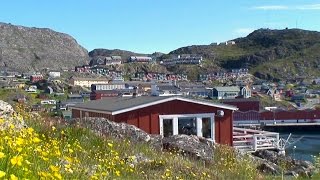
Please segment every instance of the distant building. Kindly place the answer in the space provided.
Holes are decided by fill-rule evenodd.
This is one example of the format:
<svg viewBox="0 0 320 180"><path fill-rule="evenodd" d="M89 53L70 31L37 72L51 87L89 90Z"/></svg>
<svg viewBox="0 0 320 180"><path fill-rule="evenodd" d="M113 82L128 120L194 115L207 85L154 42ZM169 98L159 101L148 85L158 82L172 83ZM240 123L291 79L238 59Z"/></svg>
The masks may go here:
<svg viewBox="0 0 320 180"><path fill-rule="evenodd" d="M49 77L54 79L55 78L60 78L61 74L60 72L54 72L52 71L48 73Z"/></svg>
<svg viewBox="0 0 320 180"><path fill-rule="evenodd" d="M143 56L132 56L129 58L129 62L151 62L152 60L152 58L151 57Z"/></svg>
<svg viewBox="0 0 320 180"><path fill-rule="evenodd" d="M222 87L214 87L212 90L212 97L219 99L233 99L239 96L240 90L241 89L237 86L226 86Z"/></svg>
<svg viewBox="0 0 320 180"><path fill-rule="evenodd" d="M91 91L109 90L121 89L125 89L125 84L123 83L113 83L111 84L92 84L91 87Z"/></svg>
<svg viewBox="0 0 320 180"><path fill-rule="evenodd" d="M115 90L95 90L91 92L90 95L90 100L96 100L103 99L109 97L114 97L119 96L119 91Z"/></svg>
<svg viewBox="0 0 320 180"><path fill-rule="evenodd" d="M191 55L187 54L188 55L178 55L178 56L173 58L165 59L161 62L159 63L166 66L172 66L178 64L201 64L203 60L202 56L195 55Z"/></svg>
<svg viewBox="0 0 320 180"><path fill-rule="evenodd" d="M81 78L73 77L70 79L70 83L74 86L91 87L92 84L108 84L109 82L109 80L105 78Z"/></svg>
<svg viewBox="0 0 320 180"><path fill-rule="evenodd" d="M35 83L43 79L43 76L41 75L35 74L37 75L31 75L30 77L30 81L33 83Z"/></svg>

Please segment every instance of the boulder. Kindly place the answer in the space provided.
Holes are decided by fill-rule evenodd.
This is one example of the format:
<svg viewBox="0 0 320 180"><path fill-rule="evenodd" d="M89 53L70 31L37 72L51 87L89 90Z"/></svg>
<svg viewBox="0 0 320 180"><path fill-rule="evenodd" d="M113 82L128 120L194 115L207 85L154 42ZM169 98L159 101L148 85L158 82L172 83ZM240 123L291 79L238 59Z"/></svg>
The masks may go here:
<svg viewBox="0 0 320 180"><path fill-rule="evenodd" d="M210 161L213 159L214 155L214 143L208 140L207 139L192 135L186 135L182 134L180 135L175 135L168 137L163 138L162 142L164 150L173 150L188 156L195 157L202 160Z"/></svg>
<svg viewBox="0 0 320 180"><path fill-rule="evenodd" d="M263 162L263 163L257 166L257 168L259 171L267 174L278 175L281 173L280 169L277 165L265 162Z"/></svg>
<svg viewBox="0 0 320 180"><path fill-rule="evenodd" d="M0 100L0 118L4 121L0 121L0 129L6 129L12 125L14 125L14 128L18 130L26 127L26 125L23 119L20 119L14 116L15 112L12 106L8 103L4 101Z"/></svg>
<svg viewBox="0 0 320 180"><path fill-rule="evenodd" d="M117 138L128 139L133 142L144 142L149 143L151 147L160 150L166 150L171 151L173 150L184 155L204 160L209 161L213 159L214 149L214 143L204 138L199 137L192 135L176 135L169 137L163 137L160 135L151 135L147 133L133 125L130 125L126 123L118 123L108 120L104 118L94 118L93 117L89 118L75 119L70 122L79 123L81 126L86 127L92 130L97 134L101 136L111 136Z"/></svg>
<svg viewBox="0 0 320 180"><path fill-rule="evenodd" d="M0 100L0 117L8 115L11 115L14 111L12 106L8 103L4 101Z"/></svg>
<svg viewBox="0 0 320 180"><path fill-rule="evenodd" d="M111 121L108 120L104 118L96 118L93 117L89 118L75 119L75 122L80 122L80 124L88 128L89 128L99 135L104 136L111 136L117 138L122 138L129 139L134 142L141 141L145 142L149 142L152 143L158 139L160 135L151 135L147 133L133 125L130 125L126 123L118 123Z"/></svg>
<svg viewBox="0 0 320 180"><path fill-rule="evenodd" d="M313 164L309 161L296 160L288 156L283 155L271 150L260 150L253 153L256 159L257 157L262 159L265 161L256 161L258 162L258 166L257 167L261 172L275 174L276 171L273 170L276 166L280 169L277 171L281 172L280 166L284 166L286 167L285 174L288 176L292 176L296 177L298 176L307 177L311 177L314 172L316 169ZM273 168L269 166L271 163L275 163L274 164Z"/></svg>

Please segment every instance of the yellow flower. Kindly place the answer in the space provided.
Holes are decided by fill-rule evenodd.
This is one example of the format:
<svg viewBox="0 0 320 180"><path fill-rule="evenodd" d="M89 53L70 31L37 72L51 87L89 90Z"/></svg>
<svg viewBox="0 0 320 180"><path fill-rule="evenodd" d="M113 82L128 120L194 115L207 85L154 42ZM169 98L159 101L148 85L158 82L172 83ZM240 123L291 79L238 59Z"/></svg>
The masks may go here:
<svg viewBox="0 0 320 180"><path fill-rule="evenodd" d="M120 176L120 171L118 170L115 172L116 176Z"/></svg>
<svg viewBox="0 0 320 180"><path fill-rule="evenodd" d="M56 173L55 171L54 176L55 177L58 179L62 179L61 173L60 175L57 171Z"/></svg>
<svg viewBox="0 0 320 180"><path fill-rule="evenodd" d="M52 170L50 171L57 172L61 169L57 166L50 165L49 168Z"/></svg>
<svg viewBox="0 0 320 180"><path fill-rule="evenodd" d="M34 131L34 129L29 127L27 130L28 134L30 134L31 135Z"/></svg>
<svg viewBox="0 0 320 180"><path fill-rule="evenodd" d="M11 161L10 159L12 165L16 165L21 166L22 165L23 157L21 156L16 156L12 158L11 157Z"/></svg>
<svg viewBox="0 0 320 180"><path fill-rule="evenodd" d="M108 143L108 146L112 148L113 146L113 144L112 143Z"/></svg>
<svg viewBox="0 0 320 180"><path fill-rule="evenodd" d="M34 137L32 141L35 143L38 143L42 141L38 138L38 137Z"/></svg>
<svg viewBox="0 0 320 180"><path fill-rule="evenodd" d="M55 131L56 129L56 127L54 126L52 126L52 131Z"/></svg>
<svg viewBox="0 0 320 180"><path fill-rule="evenodd" d="M17 145L22 145L24 143L24 139L20 138L16 138L18 139L16 141Z"/></svg>
<svg viewBox="0 0 320 180"><path fill-rule="evenodd" d="M10 175L10 180L18 180L18 177L17 177L13 174Z"/></svg>
<svg viewBox="0 0 320 180"><path fill-rule="evenodd" d="M5 172L0 170L0 178L4 177L6 174Z"/></svg>
<svg viewBox="0 0 320 180"><path fill-rule="evenodd" d="M5 157L5 154L2 152L0 152L0 159Z"/></svg>

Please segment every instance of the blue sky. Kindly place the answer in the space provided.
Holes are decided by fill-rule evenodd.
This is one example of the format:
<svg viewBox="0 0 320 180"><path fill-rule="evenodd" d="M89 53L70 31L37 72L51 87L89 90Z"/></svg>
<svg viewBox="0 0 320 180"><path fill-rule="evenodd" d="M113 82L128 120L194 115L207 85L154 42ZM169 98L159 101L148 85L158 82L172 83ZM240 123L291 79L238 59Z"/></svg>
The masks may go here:
<svg viewBox="0 0 320 180"><path fill-rule="evenodd" d="M151 53L157 51L167 53L177 48L190 45L207 44L214 42L220 42L244 36L256 29L261 28L282 29L287 27L292 28L297 27L303 29L320 31L320 0L219 0L115 0L57 0L53 1L27 0L12 0L1 2L0 11L0 22L10 23L18 25L33 27L45 27L72 35L77 41L89 51L96 48L121 49L144 53Z"/></svg>

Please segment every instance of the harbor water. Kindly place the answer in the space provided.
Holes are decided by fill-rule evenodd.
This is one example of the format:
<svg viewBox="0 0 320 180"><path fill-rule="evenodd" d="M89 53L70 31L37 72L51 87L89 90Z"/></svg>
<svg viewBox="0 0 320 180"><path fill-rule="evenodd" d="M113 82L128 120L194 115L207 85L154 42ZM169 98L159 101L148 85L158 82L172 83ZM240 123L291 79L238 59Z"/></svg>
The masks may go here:
<svg viewBox="0 0 320 180"><path fill-rule="evenodd" d="M319 156L320 150L320 132L293 132L288 142L289 142L287 147L286 148L286 154L296 159L313 161L314 160L314 156ZM286 139L289 135L289 133L280 133L280 137Z"/></svg>

